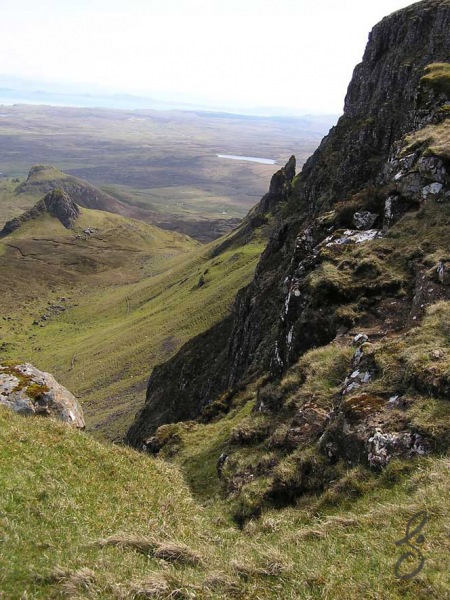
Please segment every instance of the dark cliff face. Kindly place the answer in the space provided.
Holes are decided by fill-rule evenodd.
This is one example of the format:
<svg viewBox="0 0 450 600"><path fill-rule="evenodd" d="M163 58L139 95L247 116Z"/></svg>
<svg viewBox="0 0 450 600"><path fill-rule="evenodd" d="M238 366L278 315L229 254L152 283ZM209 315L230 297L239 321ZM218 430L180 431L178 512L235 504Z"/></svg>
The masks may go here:
<svg viewBox="0 0 450 600"><path fill-rule="evenodd" d="M415 308L414 294L418 275L414 267L400 277L393 266L388 272L381 271L376 260L362 266L353 261L328 260L334 249L357 245L378 237L405 212L420 205L427 196L428 189L437 190L440 199L447 198L450 171L446 158L428 158L417 152L405 165L401 152L405 149L404 135L448 117L448 111L441 112L447 98L424 90L420 83L426 65L450 60L450 1L429 0L415 4L384 19L372 30L362 64L356 67L347 95L344 114L296 179L277 185L278 195L277 209L283 217L261 258L253 282L238 294L231 314L222 333L219 327L193 340L171 361L156 370L149 383L146 407L129 432L127 441L138 447L160 424L198 417L204 407L223 394L259 377L278 378L305 350L326 344L341 332L349 329L365 315L379 313L383 319L383 306L388 302L403 302L401 314L394 326L406 327ZM272 188L255 212L269 209L273 204ZM220 348L216 353L195 352L206 345ZM170 409L162 415L161 408L170 396ZM400 185L411 177L416 177L414 185ZM189 380L182 379L180 372L190 372ZM283 174L292 172L288 163ZM164 388L170 380L170 390Z"/></svg>
<svg viewBox="0 0 450 600"><path fill-rule="evenodd" d="M362 62L355 68L345 101L344 114L303 169L296 196L305 210L318 210L345 198L375 180L390 151L392 144L417 125L417 98L419 82L427 64L448 61L450 56L448 33L450 27L449 0L426 0L386 17L371 31Z"/></svg>

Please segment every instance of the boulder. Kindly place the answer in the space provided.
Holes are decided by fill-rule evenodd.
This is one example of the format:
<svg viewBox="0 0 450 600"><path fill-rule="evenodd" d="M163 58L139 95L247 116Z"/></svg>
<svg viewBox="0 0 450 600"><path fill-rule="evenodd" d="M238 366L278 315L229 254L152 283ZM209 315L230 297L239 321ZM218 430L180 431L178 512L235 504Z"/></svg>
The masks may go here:
<svg viewBox="0 0 450 600"><path fill-rule="evenodd" d="M12 366L0 365L0 404L4 405L15 412L25 415L37 415L49 417L62 421L75 428L84 429L85 425L82 409L77 400L66 388L59 384L51 374L40 371L30 364L26 363Z"/></svg>

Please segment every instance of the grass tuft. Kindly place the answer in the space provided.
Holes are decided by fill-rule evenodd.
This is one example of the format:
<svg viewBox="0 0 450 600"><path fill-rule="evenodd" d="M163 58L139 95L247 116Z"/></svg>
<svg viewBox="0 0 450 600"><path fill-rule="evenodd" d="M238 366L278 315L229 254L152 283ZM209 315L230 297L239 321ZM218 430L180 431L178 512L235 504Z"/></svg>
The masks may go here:
<svg viewBox="0 0 450 600"><path fill-rule="evenodd" d="M203 560L200 554L196 552L184 544L169 542L159 542L153 538L130 534L117 534L98 541L99 546L104 547L109 546L113 546L125 549L131 549L143 554L172 563L184 564L194 566L198 566L203 564Z"/></svg>
<svg viewBox="0 0 450 600"><path fill-rule="evenodd" d="M101 547L113 546L125 549L131 549L145 555L150 555L157 546L157 542L152 538L130 534L117 534L108 537L108 538L98 540L97 544Z"/></svg>
<svg viewBox="0 0 450 600"><path fill-rule="evenodd" d="M140 582L133 584L128 592L127 591L126 597L131 600L160 599L162 599L170 597L170 586L164 575L153 575Z"/></svg>
<svg viewBox="0 0 450 600"><path fill-rule="evenodd" d="M53 584L58 584L60 592L64 597L71 598L77 597L78 593L91 591L95 583L96 579L95 573L90 568L83 568L76 570L59 566L55 566L47 575L36 575L36 581L40 583Z"/></svg>
<svg viewBox="0 0 450 600"><path fill-rule="evenodd" d="M224 597L230 597L239 596L241 592L241 587L239 582L223 572L213 572L204 580L203 585L207 590L221 593L227 595Z"/></svg>
<svg viewBox="0 0 450 600"><path fill-rule="evenodd" d="M279 577L286 574L292 568L292 564L287 564L283 558L281 558L278 551L273 550L270 552L266 552L266 555L261 557L257 560L244 562L236 561L232 561L231 565L234 571L242 578L247 579L264 577Z"/></svg>
<svg viewBox="0 0 450 600"><path fill-rule="evenodd" d="M439 93L443 93L450 97L450 63L432 63L425 68L425 73L421 80L422 85L425 85L435 90Z"/></svg>

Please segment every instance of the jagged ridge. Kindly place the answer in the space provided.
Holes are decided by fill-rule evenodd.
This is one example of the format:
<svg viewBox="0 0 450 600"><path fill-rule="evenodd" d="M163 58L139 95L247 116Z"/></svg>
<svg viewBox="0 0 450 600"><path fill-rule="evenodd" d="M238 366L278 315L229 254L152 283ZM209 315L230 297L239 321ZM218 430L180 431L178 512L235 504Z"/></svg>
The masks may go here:
<svg viewBox="0 0 450 600"><path fill-rule="evenodd" d="M36 203L36 205L21 215L7 222L0 232L0 238L4 237L14 232L25 223L37 219L46 212L57 219L68 229L72 229L75 221L80 214L80 210L76 203L63 190L56 189L46 194L44 198Z"/></svg>
<svg viewBox="0 0 450 600"><path fill-rule="evenodd" d="M356 69L347 94L344 114L303 169L284 205L284 220L274 233L261 259L252 284L238 294L225 337L221 339L220 353L197 359L195 345L208 345L217 334L215 330L190 343L173 361L155 370L149 382L146 405L128 434L128 441L137 447L162 422L198 417L203 407L228 390L232 390L263 375L278 376L306 350L329 343L342 327L346 328L362 321L369 305L372 312L375 303L381 308L388 298L406 297L397 327L406 326L423 314L423 308L434 299L425 297L420 310L414 301L414 291L418 284L418 273L413 270L398 277L389 273L364 280L346 290L339 282L339 271L335 282L323 276L316 286L313 275L323 268L325 251L319 256L320 244L334 232L336 247L343 241L342 228L354 228L352 217L357 211L373 213L376 231L390 227L406 211L419 207L430 189L439 189L438 199L445 200L449 182L448 165L442 158L427 158L428 145L415 154L400 177L395 170L406 144L404 136L427 126L436 126L448 118L448 112L442 109L446 101L445 95L420 84L426 65L447 60L450 53L450 3L446 1L425 1L395 13L378 24L371 33L363 61ZM162 421L157 417L158 407L170 397L171 407ZM351 299L365 297L366 305L351 306ZM410 177L417 178L413 186L407 185ZM325 212L335 206L333 214ZM183 364L181 374L176 368Z"/></svg>
<svg viewBox="0 0 450 600"><path fill-rule="evenodd" d="M86 208L111 212L125 216L129 216L127 207L110 195L93 186L86 181L73 176L68 175L50 165L33 165L30 170L26 181L20 184L16 190L16 194L38 193L43 195L55 189L60 189L67 193L79 206Z"/></svg>

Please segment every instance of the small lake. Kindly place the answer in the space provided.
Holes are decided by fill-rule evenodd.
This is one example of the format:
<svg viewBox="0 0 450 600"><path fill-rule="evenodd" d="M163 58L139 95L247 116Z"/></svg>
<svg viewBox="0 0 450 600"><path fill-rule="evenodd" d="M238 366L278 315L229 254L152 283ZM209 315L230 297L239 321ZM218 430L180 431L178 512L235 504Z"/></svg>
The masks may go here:
<svg viewBox="0 0 450 600"><path fill-rule="evenodd" d="M241 160L260 163L263 164L268 164L272 165L276 164L276 161L272 159L253 157L244 156L232 155L226 155L218 154L217 157L222 158L237 160Z"/></svg>

